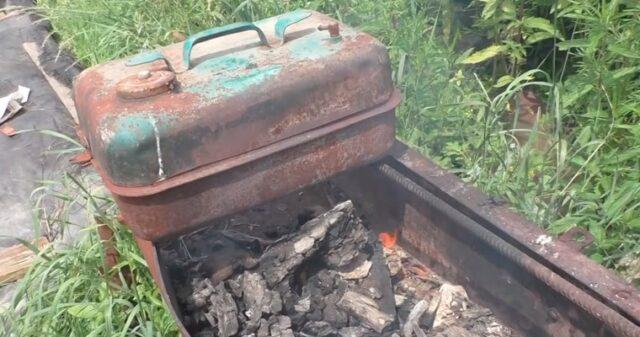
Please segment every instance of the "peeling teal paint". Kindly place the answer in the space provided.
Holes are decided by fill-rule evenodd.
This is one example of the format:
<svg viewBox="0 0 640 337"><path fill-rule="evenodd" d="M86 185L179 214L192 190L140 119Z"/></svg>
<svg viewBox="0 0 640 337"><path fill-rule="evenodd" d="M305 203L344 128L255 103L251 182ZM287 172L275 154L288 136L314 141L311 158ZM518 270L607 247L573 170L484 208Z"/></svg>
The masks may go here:
<svg viewBox="0 0 640 337"><path fill-rule="evenodd" d="M153 50L155 51L149 51L141 53L130 58L126 61L126 66L132 66L149 63L160 59L164 59L164 57L160 52Z"/></svg>
<svg viewBox="0 0 640 337"><path fill-rule="evenodd" d="M329 38L326 32L314 32L314 33L286 43L285 46L290 50L290 55L297 59L310 59L312 60L324 58L334 53L338 50L337 45L330 44Z"/></svg>
<svg viewBox="0 0 640 337"><path fill-rule="evenodd" d="M156 137L154 127L154 122L160 131L170 129L171 122L177 118L175 116L161 115L150 113L137 113L133 114L120 114L112 122L108 122L102 127L110 131L108 136L103 136L103 141L105 141L108 153L128 153L130 150L133 154L144 145L150 142L155 143Z"/></svg>
<svg viewBox="0 0 640 337"><path fill-rule="evenodd" d="M105 168L116 181L123 181L134 183L142 182L149 183L165 177L165 171L163 167L162 150L163 146L161 140L164 134L173 128L173 124L178 118L162 113L139 112L131 114L123 113L103 122L101 129L101 135L105 150L106 162L110 164Z"/></svg>
<svg viewBox="0 0 640 337"><path fill-rule="evenodd" d="M281 65L272 65L260 68L256 68L243 74L239 74L235 77L229 78L221 82L220 86L226 89L230 93L234 93L242 91L252 86L265 82L267 79L276 75L281 71L282 67Z"/></svg>
<svg viewBox="0 0 640 337"><path fill-rule="evenodd" d="M147 116L131 115L121 115L115 120L113 129L114 133L110 140L108 145L110 150L118 151L125 149L130 150L139 146L149 138L154 137L152 124Z"/></svg>
<svg viewBox="0 0 640 337"><path fill-rule="evenodd" d="M333 38L329 37L327 32L323 31L318 31L297 39L285 43L284 47L288 48L290 54L294 59L301 60L315 60L327 57L339 51L343 48L342 38L354 35L354 32L350 30L346 30L341 33L343 37Z"/></svg>
<svg viewBox="0 0 640 337"><path fill-rule="evenodd" d="M229 96L244 91L253 86L259 85L277 75L282 69L282 65L273 65L258 67L252 62L249 57L231 56L224 56L207 60L196 66L193 70L199 73L207 82L184 89L187 91L202 95L210 99L223 96Z"/></svg>
<svg viewBox="0 0 640 337"><path fill-rule="evenodd" d="M246 57L233 56L229 55L230 56L223 56L215 58L209 59L195 66L192 70L200 75L205 76L209 74L215 74L224 71L229 72L247 68L250 67L251 63L250 59Z"/></svg>
<svg viewBox="0 0 640 337"><path fill-rule="evenodd" d="M231 54L210 58L194 66L191 71L195 73L200 82L186 87L185 91L203 96L207 101L221 97L228 97L254 86L260 85L279 74L283 68L283 64L275 64L259 66L254 62L256 50L248 49ZM292 60L318 60L329 56L341 50L344 45L342 37L349 38L357 33L353 30L345 28L340 38L330 38L328 32L322 31L316 31L312 33L287 42L283 45L275 48L283 48ZM291 20L302 20L306 15L304 11L292 13ZM283 30L285 24L281 24Z"/></svg>

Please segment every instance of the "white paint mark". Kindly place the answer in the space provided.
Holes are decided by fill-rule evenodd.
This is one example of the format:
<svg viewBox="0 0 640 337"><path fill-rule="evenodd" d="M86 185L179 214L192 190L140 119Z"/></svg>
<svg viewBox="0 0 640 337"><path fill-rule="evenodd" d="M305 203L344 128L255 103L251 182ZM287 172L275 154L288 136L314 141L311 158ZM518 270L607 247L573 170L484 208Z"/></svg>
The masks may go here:
<svg viewBox="0 0 640 337"><path fill-rule="evenodd" d="M535 243L539 245L544 246L548 245L552 242L552 238L550 236L546 235L541 235L536 238Z"/></svg>
<svg viewBox="0 0 640 337"><path fill-rule="evenodd" d="M155 119L150 117L150 120L154 130L154 133L156 141L156 149L158 161L159 168L158 171L159 181L166 179L166 178L163 165L162 154L161 150L159 132Z"/></svg>

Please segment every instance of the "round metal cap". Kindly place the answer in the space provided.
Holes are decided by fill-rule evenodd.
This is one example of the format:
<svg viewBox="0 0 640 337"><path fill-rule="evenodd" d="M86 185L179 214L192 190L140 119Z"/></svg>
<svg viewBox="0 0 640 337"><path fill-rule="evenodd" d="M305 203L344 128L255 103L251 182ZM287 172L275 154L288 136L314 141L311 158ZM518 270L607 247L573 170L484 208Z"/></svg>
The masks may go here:
<svg viewBox="0 0 640 337"><path fill-rule="evenodd" d="M164 70L153 71L145 70L137 74L129 76L118 82L116 87L117 93L120 97L129 99L136 98L143 98L153 96L168 91L175 78L175 74L173 72Z"/></svg>

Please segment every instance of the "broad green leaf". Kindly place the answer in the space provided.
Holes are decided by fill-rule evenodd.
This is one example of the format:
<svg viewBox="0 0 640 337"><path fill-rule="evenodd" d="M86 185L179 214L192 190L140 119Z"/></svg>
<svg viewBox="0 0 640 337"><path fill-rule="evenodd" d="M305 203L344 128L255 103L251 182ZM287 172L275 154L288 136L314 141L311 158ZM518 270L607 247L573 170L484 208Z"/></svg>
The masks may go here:
<svg viewBox="0 0 640 337"><path fill-rule="evenodd" d="M67 309L67 312L73 316L80 318L91 319L99 316L100 314L97 303L79 303Z"/></svg>
<svg viewBox="0 0 640 337"><path fill-rule="evenodd" d="M473 53L473 48L469 48L463 52L456 58L455 63L461 64L459 63L461 63Z"/></svg>
<svg viewBox="0 0 640 337"><path fill-rule="evenodd" d="M528 44L533 44L540 41L554 37L554 35L547 32L536 32L526 37L525 42Z"/></svg>
<svg viewBox="0 0 640 337"><path fill-rule="evenodd" d="M502 0L499 8L501 12L499 18L501 20L515 20L516 16L516 7L512 0Z"/></svg>
<svg viewBox="0 0 640 337"><path fill-rule="evenodd" d="M479 51L475 52L461 62L463 64L477 64L492 58L506 51L506 47L502 45L493 45Z"/></svg>
<svg viewBox="0 0 640 337"><path fill-rule="evenodd" d="M480 0L485 3L485 4L481 15L484 20L491 18L495 13L498 8L500 1L498 0Z"/></svg>
<svg viewBox="0 0 640 337"><path fill-rule="evenodd" d="M496 88L500 88L505 86L511 83L514 79L515 78L509 75L505 75L499 78L494 86Z"/></svg>
<svg viewBox="0 0 640 337"><path fill-rule="evenodd" d="M543 31L549 33L553 36L553 35L557 34L557 30L554 26L548 19L537 17L527 17L522 20L523 26L527 28Z"/></svg>

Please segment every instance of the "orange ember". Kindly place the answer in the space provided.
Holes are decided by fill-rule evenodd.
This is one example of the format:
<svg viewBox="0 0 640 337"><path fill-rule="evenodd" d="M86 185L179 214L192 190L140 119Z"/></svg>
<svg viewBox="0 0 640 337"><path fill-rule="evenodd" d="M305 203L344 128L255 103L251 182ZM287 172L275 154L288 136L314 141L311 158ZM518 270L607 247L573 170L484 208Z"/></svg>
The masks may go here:
<svg viewBox="0 0 640 337"><path fill-rule="evenodd" d="M385 248L390 248L396 245L397 240L398 236L398 230L394 230L394 232L393 233L387 232L381 232L379 235L379 239L382 244Z"/></svg>

